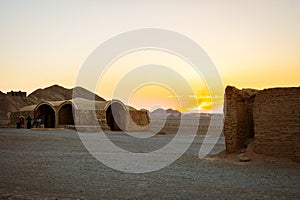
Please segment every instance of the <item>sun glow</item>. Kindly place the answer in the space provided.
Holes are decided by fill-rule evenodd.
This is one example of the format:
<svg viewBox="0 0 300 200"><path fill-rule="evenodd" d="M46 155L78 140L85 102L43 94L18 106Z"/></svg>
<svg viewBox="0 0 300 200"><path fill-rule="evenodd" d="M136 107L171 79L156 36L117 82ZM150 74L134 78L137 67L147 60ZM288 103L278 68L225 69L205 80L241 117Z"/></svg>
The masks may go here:
<svg viewBox="0 0 300 200"><path fill-rule="evenodd" d="M137 1L133 4L123 1L116 4L112 1L72 1L72 6L69 2L62 3L58 7L54 1L9 1L0 2L0 25L1 29L0 46L0 91L5 93L14 90L21 90L30 93L39 88L43 88L56 84L69 88L73 87L83 64L93 50L113 36L143 27L157 27L174 31L186 36L194 41L202 47L215 64L221 76L224 86L231 85L240 88L253 88L260 89L274 87L298 87L300 83L300 28L299 1L263 1L255 0L246 2L235 0L231 3L224 1L194 1L190 2L180 1ZM208 91L203 78L193 71L193 67L180 58L170 53L159 51L142 51L126 55L114 62L100 79L96 91L94 81L91 87L82 86L94 92L108 100L116 97L126 102L130 96L137 88L130 91L124 88L123 94L114 95L114 89L119 80L136 67L147 64L161 64L174 70L188 82L193 92L188 93L183 90L180 82L173 80L177 85L178 92L172 89L174 93L162 92L161 96L153 96L163 105L167 98L173 103L174 98L183 101L181 109L187 112L195 110L200 112L213 110L222 107L224 90L217 92ZM151 93L153 87L145 87L132 96L132 102L137 102L143 96L139 93ZM196 105L188 102L190 98L197 101ZM85 79L88 86L91 79L88 75ZM168 74L159 75L169 80ZM142 78L148 74L139 74ZM152 101L146 108L151 108Z"/></svg>
<svg viewBox="0 0 300 200"><path fill-rule="evenodd" d="M195 68L183 59L175 55L165 51L159 50L140 50L124 55L111 64L99 80L97 92L101 94L108 99L119 99L125 103L141 109L141 108L150 109L156 105L160 105L164 108L170 108L178 110L182 112L197 112L205 110L212 110L214 105L205 82L201 76L195 69ZM147 82L141 85L130 86L146 80L152 80L152 78L155 80L161 80L161 82ZM211 94L215 96L221 96L223 91L220 91L220 94ZM218 104L222 105L224 101L218 101ZM143 70L138 71L138 69L144 67Z"/></svg>
<svg viewBox="0 0 300 200"><path fill-rule="evenodd" d="M134 91L130 97L129 104L131 105L135 105L136 108L140 109L144 108L148 108L151 112L152 111L157 108L161 108L166 109L172 108L182 112L182 108L180 103L180 99L176 98L169 98L169 96L174 96L173 92L167 88L161 85L157 85L151 84L150 85L146 85L139 88L135 91Z"/></svg>

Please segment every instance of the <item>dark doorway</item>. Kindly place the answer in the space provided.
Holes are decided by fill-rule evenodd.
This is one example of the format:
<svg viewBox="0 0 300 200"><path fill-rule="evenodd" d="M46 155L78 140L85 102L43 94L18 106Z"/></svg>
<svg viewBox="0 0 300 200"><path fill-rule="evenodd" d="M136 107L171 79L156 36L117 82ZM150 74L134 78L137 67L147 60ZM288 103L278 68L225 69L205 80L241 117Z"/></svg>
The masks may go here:
<svg viewBox="0 0 300 200"><path fill-rule="evenodd" d="M73 114L72 109L73 109L71 104L66 104L64 105L60 108L60 109L58 113L58 124L61 125L74 125Z"/></svg>
<svg viewBox="0 0 300 200"><path fill-rule="evenodd" d="M126 112L124 108L120 103L115 102L111 104L106 111L106 119L107 123L110 128L111 131L125 131L126 116Z"/></svg>
<svg viewBox="0 0 300 200"><path fill-rule="evenodd" d="M248 126L249 133L248 138L254 139L252 138L254 138L254 127L253 112L253 106L255 98L255 95L251 96L253 97L250 97L247 103L248 103L247 112L248 124L249 128Z"/></svg>
<svg viewBox="0 0 300 200"><path fill-rule="evenodd" d="M51 106L46 104L42 104L44 105L39 106L35 112L35 121L36 123L36 119L41 118L42 122L40 123L45 125L43 126L46 128L54 128L55 126L55 112Z"/></svg>

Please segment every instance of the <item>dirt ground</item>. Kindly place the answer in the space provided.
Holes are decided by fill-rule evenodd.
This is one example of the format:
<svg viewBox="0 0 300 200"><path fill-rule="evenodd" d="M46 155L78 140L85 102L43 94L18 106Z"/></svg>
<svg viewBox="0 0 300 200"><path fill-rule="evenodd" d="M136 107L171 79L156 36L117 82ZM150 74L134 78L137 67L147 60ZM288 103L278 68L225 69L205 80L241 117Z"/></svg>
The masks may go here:
<svg viewBox="0 0 300 200"><path fill-rule="evenodd" d="M0 129L0 199L300 199L300 169L298 164L283 164L279 161L270 159L265 161L241 163L234 160L229 161L214 157L200 160L198 154L203 138L197 137L186 153L172 164L160 170L142 174L133 174L121 172L107 167L93 157L85 148L75 131L69 130L55 130L47 131L20 129ZM123 133L109 133L109 138L117 144L128 150L144 149L153 150L161 147L172 139L173 135L159 135L154 139L147 142L147 147L143 147L143 140L133 141ZM210 154L216 154L224 149L224 138L221 138Z"/></svg>

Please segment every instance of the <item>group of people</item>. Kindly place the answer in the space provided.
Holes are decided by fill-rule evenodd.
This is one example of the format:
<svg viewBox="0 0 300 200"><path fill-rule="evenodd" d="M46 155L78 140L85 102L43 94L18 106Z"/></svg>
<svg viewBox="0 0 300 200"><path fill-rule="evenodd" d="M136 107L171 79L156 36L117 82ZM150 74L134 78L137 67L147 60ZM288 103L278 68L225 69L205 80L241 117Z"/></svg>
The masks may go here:
<svg viewBox="0 0 300 200"><path fill-rule="evenodd" d="M32 128L34 124L32 124L32 119L29 115L26 119L27 123L26 124L27 129L28 129ZM24 124L24 118L20 117L18 122L15 124L17 124L17 128L21 128ZM35 122L36 128L40 127L41 123L42 123L42 119L40 117L36 119L36 124Z"/></svg>

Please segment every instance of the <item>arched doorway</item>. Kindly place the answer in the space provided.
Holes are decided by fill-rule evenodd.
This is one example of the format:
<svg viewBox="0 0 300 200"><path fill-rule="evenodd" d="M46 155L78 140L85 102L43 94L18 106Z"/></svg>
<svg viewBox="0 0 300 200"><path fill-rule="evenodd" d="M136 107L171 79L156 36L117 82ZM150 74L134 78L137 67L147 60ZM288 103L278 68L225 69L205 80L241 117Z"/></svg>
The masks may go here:
<svg viewBox="0 0 300 200"><path fill-rule="evenodd" d="M107 108L106 113L106 119L107 123L111 130L112 131L119 131L124 130L125 132L126 116L126 111L123 105L120 104L122 103L114 102Z"/></svg>
<svg viewBox="0 0 300 200"><path fill-rule="evenodd" d="M35 118L35 122L39 117L42 121L41 124L44 124L44 127L47 128L55 128L55 112L53 108L50 105L46 104L42 104L36 109L34 114Z"/></svg>
<svg viewBox="0 0 300 200"><path fill-rule="evenodd" d="M72 113L73 108L71 104L66 104L62 106L58 112L58 124L61 125L74 125L73 112Z"/></svg>

